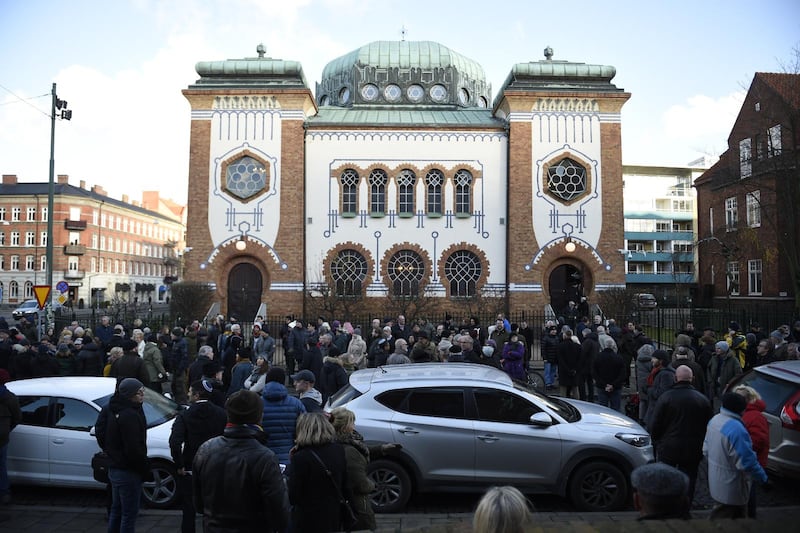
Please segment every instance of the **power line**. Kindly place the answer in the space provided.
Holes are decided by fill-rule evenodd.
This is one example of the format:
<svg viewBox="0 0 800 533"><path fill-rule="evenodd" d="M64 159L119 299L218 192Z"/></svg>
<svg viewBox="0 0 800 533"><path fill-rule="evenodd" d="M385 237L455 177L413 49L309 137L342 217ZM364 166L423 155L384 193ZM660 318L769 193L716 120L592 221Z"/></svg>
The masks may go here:
<svg viewBox="0 0 800 533"><path fill-rule="evenodd" d="M1 84L0 83L0 88L6 91L13 96L19 101L29 106L43 114L50 119L51 115L39 108L28 101L29 100L50 96L49 93L32 97L25 99L19 96L9 89ZM4 105L9 104L14 102L8 102L0 104L0 105Z"/></svg>

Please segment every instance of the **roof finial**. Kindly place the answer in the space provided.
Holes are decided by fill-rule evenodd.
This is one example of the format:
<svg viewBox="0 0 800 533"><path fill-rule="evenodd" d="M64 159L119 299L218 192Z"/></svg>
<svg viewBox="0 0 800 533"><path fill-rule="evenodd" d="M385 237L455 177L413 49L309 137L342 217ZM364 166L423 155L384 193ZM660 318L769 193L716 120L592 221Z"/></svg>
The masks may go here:
<svg viewBox="0 0 800 533"><path fill-rule="evenodd" d="M553 54L553 49L549 46L547 46L544 50L544 54L545 58L549 61L552 60Z"/></svg>
<svg viewBox="0 0 800 533"><path fill-rule="evenodd" d="M260 43L257 47L257 53L259 58L263 58L266 52L266 48L264 44Z"/></svg>
<svg viewBox="0 0 800 533"><path fill-rule="evenodd" d="M406 33L407 35L407 30L404 25L402 26L401 27L400 33L401 37L401 41L405 41Z"/></svg>

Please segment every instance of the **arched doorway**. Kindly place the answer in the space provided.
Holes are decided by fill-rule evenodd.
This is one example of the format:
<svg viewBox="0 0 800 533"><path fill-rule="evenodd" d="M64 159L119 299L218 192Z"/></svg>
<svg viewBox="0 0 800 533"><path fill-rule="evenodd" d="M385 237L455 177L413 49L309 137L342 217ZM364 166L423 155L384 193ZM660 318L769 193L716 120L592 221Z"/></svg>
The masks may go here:
<svg viewBox="0 0 800 533"><path fill-rule="evenodd" d="M250 322L254 319L261 303L262 287L262 277L260 271L250 263L239 263L232 268L228 277L228 315L235 317L240 321Z"/></svg>
<svg viewBox="0 0 800 533"><path fill-rule="evenodd" d="M567 305L569 301L580 302L580 298L584 293L584 274L581 267L570 264L562 264L554 269L551 273L549 279L549 289L551 305L555 313L560 316Z"/></svg>

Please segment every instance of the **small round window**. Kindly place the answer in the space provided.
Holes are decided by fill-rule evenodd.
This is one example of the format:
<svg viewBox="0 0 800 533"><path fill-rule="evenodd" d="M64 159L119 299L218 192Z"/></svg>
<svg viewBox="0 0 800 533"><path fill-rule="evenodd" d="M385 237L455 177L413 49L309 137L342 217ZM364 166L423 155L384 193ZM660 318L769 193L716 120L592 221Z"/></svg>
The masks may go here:
<svg viewBox="0 0 800 533"><path fill-rule="evenodd" d="M339 99L340 103L345 104L349 103L351 95L349 87L345 87L340 90L339 97Z"/></svg>
<svg viewBox="0 0 800 533"><path fill-rule="evenodd" d="M547 175L547 186L550 193L555 196L565 201L570 201L582 195L587 189L587 171L581 164L570 158L564 158L557 164L548 168Z"/></svg>
<svg viewBox="0 0 800 533"><path fill-rule="evenodd" d="M362 87L361 92L363 98L368 101L374 101L378 97L379 91L378 87L373 84L367 84Z"/></svg>
<svg viewBox="0 0 800 533"><path fill-rule="evenodd" d="M447 89L442 85L438 84L431 87L430 91L430 95L433 100L437 102L444 102L447 98Z"/></svg>

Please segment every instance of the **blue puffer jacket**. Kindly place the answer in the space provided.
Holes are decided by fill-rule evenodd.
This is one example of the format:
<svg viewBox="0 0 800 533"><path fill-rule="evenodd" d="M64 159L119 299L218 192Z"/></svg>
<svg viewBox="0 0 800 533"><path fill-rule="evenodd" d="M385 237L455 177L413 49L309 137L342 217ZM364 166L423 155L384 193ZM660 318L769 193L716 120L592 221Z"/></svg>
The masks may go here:
<svg viewBox="0 0 800 533"><path fill-rule="evenodd" d="M263 392L264 405L262 423L262 427L268 438L267 445L276 455L279 463L289 464L289 451L294 445L296 421L299 415L306 412L305 407L298 398L289 395L285 386L276 382L267 382Z"/></svg>

